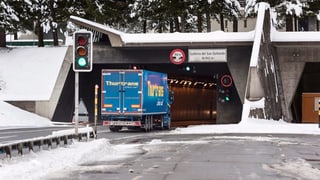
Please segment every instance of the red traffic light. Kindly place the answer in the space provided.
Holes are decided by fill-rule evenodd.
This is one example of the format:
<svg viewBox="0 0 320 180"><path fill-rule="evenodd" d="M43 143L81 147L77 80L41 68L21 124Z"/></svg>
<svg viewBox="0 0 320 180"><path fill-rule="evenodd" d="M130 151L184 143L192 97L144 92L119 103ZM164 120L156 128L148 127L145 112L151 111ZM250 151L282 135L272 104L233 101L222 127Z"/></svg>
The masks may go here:
<svg viewBox="0 0 320 180"><path fill-rule="evenodd" d="M78 44L78 45L82 46L86 45L87 41L87 40L88 39L83 36L78 36L77 40Z"/></svg>
<svg viewBox="0 0 320 180"><path fill-rule="evenodd" d="M230 87L232 84L232 77L229 75L223 75L221 78L221 85L224 87Z"/></svg>

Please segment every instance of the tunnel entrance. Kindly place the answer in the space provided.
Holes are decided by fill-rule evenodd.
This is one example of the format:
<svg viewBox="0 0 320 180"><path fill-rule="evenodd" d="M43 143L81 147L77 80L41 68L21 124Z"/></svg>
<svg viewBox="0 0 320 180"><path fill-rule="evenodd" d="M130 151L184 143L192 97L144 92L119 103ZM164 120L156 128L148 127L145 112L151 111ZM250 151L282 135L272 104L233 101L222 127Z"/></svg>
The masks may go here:
<svg viewBox="0 0 320 180"><path fill-rule="evenodd" d="M201 79L194 79L190 80L178 79L174 78L169 80L169 87L174 93L175 100L171 107L171 113L172 125L173 127L203 124L214 124L216 121L216 84L213 82L206 82ZM200 85L196 86L198 82Z"/></svg>
<svg viewBox="0 0 320 180"><path fill-rule="evenodd" d="M318 96L317 93L320 93L320 63L306 63L304 69L303 73L302 75L292 102L291 108L293 117L293 122L298 123L311 123L314 121L319 122L316 120L318 119L314 120L311 119L314 113L316 113L316 118L317 118L317 111L315 111L314 102L314 97Z"/></svg>
<svg viewBox="0 0 320 180"><path fill-rule="evenodd" d="M228 74L229 71L226 63L207 63L189 64L182 64L184 65L164 64L95 64L91 73L80 73L80 86L79 95L86 105L89 113L90 121L93 121L94 117L94 87L96 84L100 86L101 82L101 69L129 69L133 68L142 69L160 72L168 74L168 81L169 87L174 93L175 99L171 109L171 118L173 127L203 124L213 124L216 122L217 106L217 81L216 76L219 74ZM71 122L73 111L74 103L74 73L72 69L70 69L69 75L65 84L60 101L54 116L53 121L64 121ZM100 108L98 108L98 114L100 114ZM99 94L99 101L100 99L100 92Z"/></svg>

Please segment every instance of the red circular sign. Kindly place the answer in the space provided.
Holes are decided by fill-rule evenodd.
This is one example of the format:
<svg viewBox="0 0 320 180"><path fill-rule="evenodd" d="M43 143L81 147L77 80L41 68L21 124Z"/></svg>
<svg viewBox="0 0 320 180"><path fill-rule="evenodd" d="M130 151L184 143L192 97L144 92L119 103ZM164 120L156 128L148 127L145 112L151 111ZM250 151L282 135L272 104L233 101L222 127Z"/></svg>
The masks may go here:
<svg viewBox="0 0 320 180"><path fill-rule="evenodd" d="M221 85L224 87L230 87L232 84L232 79L230 75L223 75L221 78Z"/></svg>
<svg viewBox="0 0 320 180"><path fill-rule="evenodd" d="M179 49L173 49L170 54L170 61L174 64L178 65L183 63L184 62L186 57L185 58L185 54L183 50Z"/></svg>

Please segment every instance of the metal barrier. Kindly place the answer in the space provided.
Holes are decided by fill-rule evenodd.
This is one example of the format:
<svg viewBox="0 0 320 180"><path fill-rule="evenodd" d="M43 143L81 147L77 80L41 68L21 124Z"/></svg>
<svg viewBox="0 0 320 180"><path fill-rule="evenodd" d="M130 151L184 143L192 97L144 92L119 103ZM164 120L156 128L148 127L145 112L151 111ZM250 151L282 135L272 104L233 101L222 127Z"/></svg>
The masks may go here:
<svg viewBox="0 0 320 180"><path fill-rule="evenodd" d="M91 138L95 138L97 136L92 128L90 128L91 130L80 132L76 135L73 133L61 133L61 135L49 135L49 136L30 139L23 140L10 143L2 144L0 144L0 159L6 158L10 158L14 156L21 156L26 153L33 151L39 151L43 149L50 149L68 145L72 144L73 140L83 141L87 141Z"/></svg>

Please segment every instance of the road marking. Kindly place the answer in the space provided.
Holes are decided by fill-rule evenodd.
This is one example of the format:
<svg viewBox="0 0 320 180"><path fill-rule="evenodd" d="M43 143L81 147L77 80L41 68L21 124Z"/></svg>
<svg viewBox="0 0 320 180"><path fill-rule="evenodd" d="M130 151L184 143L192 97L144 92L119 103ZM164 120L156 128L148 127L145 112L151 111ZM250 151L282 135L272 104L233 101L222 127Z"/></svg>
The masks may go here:
<svg viewBox="0 0 320 180"><path fill-rule="evenodd" d="M35 132L50 131L56 131L68 129L74 129L72 128L67 128L63 129L62 127L62 129L58 128L39 128L41 129L36 129L22 130L21 132L21 129L12 129L15 131L5 132L0 132L0 135L5 134L11 134L22 133Z"/></svg>
<svg viewBox="0 0 320 180"><path fill-rule="evenodd" d="M138 180L142 178L144 176L137 176L132 179L133 180Z"/></svg>
<svg viewBox="0 0 320 180"><path fill-rule="evenodd" d="M10 138L14 137L18 137L15 135L11 135L13 136L4 136L0 137L0 139Z"/></svg>

